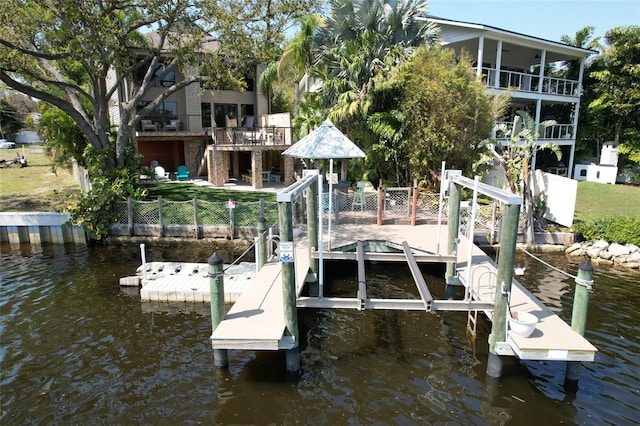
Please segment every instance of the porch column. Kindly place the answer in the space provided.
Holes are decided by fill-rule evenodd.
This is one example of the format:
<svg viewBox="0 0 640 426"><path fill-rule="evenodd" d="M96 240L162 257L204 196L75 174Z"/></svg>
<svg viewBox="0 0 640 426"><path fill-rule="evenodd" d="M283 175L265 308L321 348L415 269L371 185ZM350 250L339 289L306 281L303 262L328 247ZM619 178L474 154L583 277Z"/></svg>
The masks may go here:
<svg viewBox="0 0 640 426"><path fill-rule="evenodd" d="M262 175L263 165L262 154L262 150L253 150L252 153L252 185L254 189L258 190L263 188Z"/></svg>
<svg viewBox="0 0 640 426"><path fill-rule="evenodd" d="M233 151L232 154L232 173L234 178L240 179L241 177L239 161L239 152L237 151Z"/></svg>
<svg viewBox="0 0 640 426"><path fill-rule="evenodd" d="M484 46L484 38L481 34L478 40L477 60L476 75L478 79L481 79L482 75L483 54Z"/></svg>
<svg viewBox="0 0 640 426"><path fill-rule="evenodd" d="M538 93L543 93L544 79L544 67L546 60L546 50L542 49L540 56L539 73L539 78Z"/></svg>
<svg viewBox="0 0 640 426"><path fill-rule="evenodd" d="M291 185L295 181L294 170L294 158L287 156L283 156L284 169L283 171L284 185Z"/></svg>
<svg viewBox="0 0 640 426"><path fill-rule="evenodd" d="M210 149L208 159L208 170L209 182L216 186L223 186L225 182L225 153L221 151L214 149Z"/></svg>
<svg viewBox="0 0 640 426"><path fill-rule="evenodd" d="M574 104L573 118L573 122L572 137L573 141L571 145L570 158L567 164L568 169L567 177L572 179L574 166L573 165L575 148L577 137L577 128L579 115L580 105L579 101ZM580 61L579 75L578 80L577 94L580 95L582 92L582 82L584 71L584 57Z"/></svg>
<svg viewBox="0 0 640 426"><path fill-rule="evenodd" d="M496 70L494 87L499 89L500 85L500 76L501 64L502 44L502 40L498 40L497 44L496 59L496 65L495 63Z"/></svg>

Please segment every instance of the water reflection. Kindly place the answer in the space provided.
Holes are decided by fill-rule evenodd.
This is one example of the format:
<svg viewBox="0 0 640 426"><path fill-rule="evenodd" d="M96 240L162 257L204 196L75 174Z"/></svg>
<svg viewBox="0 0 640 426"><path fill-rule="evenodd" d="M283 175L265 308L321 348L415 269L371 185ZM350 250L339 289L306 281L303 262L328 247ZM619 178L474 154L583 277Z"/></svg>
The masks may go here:
<svg viewBox="0 0 640 426"><path fill-rule="evenodd" d="M208 308L200 310L185 306L175 310L142 304L137 295L119 288L118 277L131 274L141 260L138 247L23 246L12 248L2 245L0 275L0 386L1 424L58 423L94 424L173 423L244 424L484 424L631 423L640 417L640 396L636 382L640 372L640 319L633 301L639 296L638 276L614 270L601 271L596 266L595 289L591 298L586 336L599 350L595 362L582 364L579 386L571 393L564 385L564 363L505 360L504 375L499 381L485 379L489 323L480 321L477 339L470 339L465 332L467 314L384 311L299 310L301 345L301 373L296 377L285 374L285 352L229 351L229 370L219 370L213 367L213 353L208 340L211 330ZM520 282L569 322L574 285L571 279L541 267L524 254L516 263L527 268ZM371 294L377 297L403 297L417 293L407 266L366 265ZM205 262L212 252L201 248L168 249L148 247L147 259ZM334 294L355 295L355 274L340 276L342 272L355 272L354 264L330 268L335 274L327 288ZM427 283L436 297L443 297L442 270L425 270ZM577 264L560 255L550 255L544 259L575 275Z"/></svg>

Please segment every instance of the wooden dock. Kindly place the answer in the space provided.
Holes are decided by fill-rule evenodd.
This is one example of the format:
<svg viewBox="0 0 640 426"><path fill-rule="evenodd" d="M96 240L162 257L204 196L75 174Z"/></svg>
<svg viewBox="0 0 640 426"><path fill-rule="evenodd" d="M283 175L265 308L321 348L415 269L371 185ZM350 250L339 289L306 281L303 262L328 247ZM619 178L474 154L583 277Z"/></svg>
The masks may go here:
<svg viewBox="0 0 640 426"><path fill-rule="evenodd" d="M282 265L278 262L268 262L256 274L251 284L227 313L223 321L216 327L211 336L212 348L217 349L275 350L282 349L290 349L298 346L298 342L294 342L290 336L284 336L285 322L282 281L281 277ZM309 267L308 247L305 236L296 240L294 250L296 295L299 296L304 284Z"/></svg>
<svg viewBox="0 0 640 426"><path fill-rule="evenodd" d="M295 243L297 307L323 307L367 309L453 310L466 312L483 311L491 321L493 301L496 289L496 266L492 259L476 246L472 246L472 271L468 271L469 240L461 236L457 257L446 256L447 228L440 227L440 245L438 254L438 227L434 225L334 225L330 246L325 232L323 259L355 260L364 265L364 260L393 261L414 262L438 262L455 261L460 281L464 286L470 276L469 300L424 300L429 289L415 279L422 298L413 300L380 300L366 299L366 289L359 288L360 298L335 299L331 298L299 297L309 269L308 250L304 234ZM280 263L267 263L256 275L252 283L240 297L211 336L212 346L218 349L290 349L294 344L290 337L283 336L285 326ZM515 356L521 359L577 361L593 361L597 349L536 298L514 279L511 291L511 311L528 312L536 316L539 321L533 334L527 339L507 331L507 341L498 345L499 354ZM396 248L395 253L366 252L361 248L368 244L387 244ZM365 274L359 265L359 276Z"/></svg>

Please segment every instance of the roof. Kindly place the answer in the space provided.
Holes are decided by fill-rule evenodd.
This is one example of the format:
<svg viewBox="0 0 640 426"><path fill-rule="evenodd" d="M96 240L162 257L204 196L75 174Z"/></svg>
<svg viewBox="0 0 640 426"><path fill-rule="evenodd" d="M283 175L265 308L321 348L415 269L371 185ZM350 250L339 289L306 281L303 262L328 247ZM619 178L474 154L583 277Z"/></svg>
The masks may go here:
<svg viewBox="0 0 640 426"><path fill-rule="evenodd" d="M428 15L424 15L422 19L441 25L447 25L466 28L492 34L499 38L514 41L518 40L543 46L548 49L549 48L559 49L568 53L569 52L583 56L599 53L595 50L582 48L568 45L564 43L545 39L495 27L483 24L459 21Z"/></svg>
<svg viewBox="0 0 640 426"><path fill-rule="evenodd" d="M284 155L301 158L314 159L334 159L361 158L365 157L365 153L345 135L327 118L321 125L299 141L283 152Z"/></svg>

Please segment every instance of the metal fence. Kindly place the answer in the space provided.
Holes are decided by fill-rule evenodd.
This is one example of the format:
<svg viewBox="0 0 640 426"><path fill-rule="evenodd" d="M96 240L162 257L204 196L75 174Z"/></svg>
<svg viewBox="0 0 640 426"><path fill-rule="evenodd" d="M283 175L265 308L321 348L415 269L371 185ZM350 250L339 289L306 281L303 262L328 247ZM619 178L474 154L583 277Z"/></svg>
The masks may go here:
<svg viewBox="0 0 640 426"><path fill-rule="evenodd" d="M153 201L140 201L129 199L128 201L116 202L113 208L112 224L109 232L113 235L146 236L170 236L221 237L244 235L251 235L255 230L260 213L260 202L237 202L233 201L221 202L211 202L195 199L187 201L171 201L160 199ZM276 202L264 202L264 214L267 227L278 225L278 210Z"/></svg>
<svg viewBox="0 0 640 426"><path fill-rule="evenodd" d="M170 201L161 199L153 201L141 201L129 200L116 203L113 210L113 221L110 227L111 235L148 236L186 236L198 238L209 237L248 237L257 235L256 225L260 214L260 202L211 202L195 199L187 201ZM439 212L444 225L448 221L448 199L444 197L441 208L439 194L419 192L414 196L412 187L402 188L386 188L376 192L334 191L332 210L334 223L371 224L399 224L424 223L437 224ZM474 227L474 238L485 238L490 242L496 241L503 209L499 202L477 206ZM470 222L472 214L470 202L463 200L460 211L460 232L468 236L471 229ZM267 227L278 227L278 202L265 202L263 207ZM294 224L304 223L306 219L303 209L305 202L293 206ZM329 210L328 193L323 199L323 221L328 222ZM522 211L519 223L519 232L524 232L526 225L526 216ZM414 197L416 201L414 219L413 213Z"/></svg>

